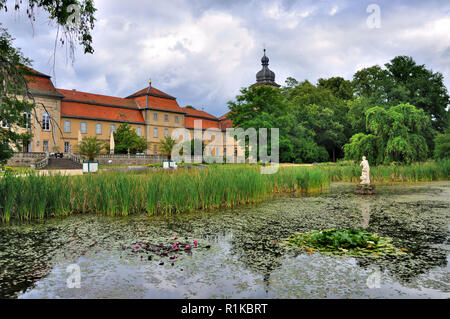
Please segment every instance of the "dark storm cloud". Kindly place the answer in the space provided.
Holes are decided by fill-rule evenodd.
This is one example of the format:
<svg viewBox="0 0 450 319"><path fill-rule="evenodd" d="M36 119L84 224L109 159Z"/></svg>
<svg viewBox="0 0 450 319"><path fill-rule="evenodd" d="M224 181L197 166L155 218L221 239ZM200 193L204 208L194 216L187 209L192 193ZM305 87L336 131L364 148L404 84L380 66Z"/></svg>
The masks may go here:
<svg viewBox="0 0 450 319"><path fill-rule="evenodd" d="M446 1L291 1L230 1L196 0L148 1L137 0L123 1L95 1L98 8L96 28L93 32L95 55L84 55L78 51L74 65L66 61L66 51L58 48L55 73L58 87L119 96L126 96L144 87L151 76L154 86L177 97L181 107L188 104L200 107L215 115L221 115L227 111L226 102L238 94L240 88L254 83L256 72L260 69L263 44L267 48L270 59L270 68L276 72L278 84L283 84L288 75L301 80L307 79L314 83L318 78L341 75L348 79L359 69L376 64L383 65L397 55L410 55L419 63L443 73L448 87L450 83L450 4ZM51 73L55 32L49 25L44 15L39 16L34 25L34 37L28 20L23 16L6 15L2 13L2 22L17 39L16 43L34 62L34 67L43 73ZM370 29L367 24L367 6L373 3L378 4L381 10L381 29Z"/></svg>

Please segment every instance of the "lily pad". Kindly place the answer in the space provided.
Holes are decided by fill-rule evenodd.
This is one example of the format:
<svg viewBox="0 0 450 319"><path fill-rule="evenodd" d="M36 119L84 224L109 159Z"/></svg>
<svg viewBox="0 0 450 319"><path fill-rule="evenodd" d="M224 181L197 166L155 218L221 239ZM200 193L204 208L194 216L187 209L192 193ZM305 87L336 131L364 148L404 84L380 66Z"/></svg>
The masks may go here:
<svg viewBox="0 0 450 319"><path fill-rule="evenodd" d="M402 250L392 245L392 239L387 237L382 237L376 234L373 234L363 230L358 230L352 229L344 230L331 229L319 231L316 230L305 233L294 234L285 240L280 244L289 249L298 248L303 250L311 254L318 252L325 254L330 254L342 256L361 256L378 257L386 255L402 255L406 253Z"/></svg>

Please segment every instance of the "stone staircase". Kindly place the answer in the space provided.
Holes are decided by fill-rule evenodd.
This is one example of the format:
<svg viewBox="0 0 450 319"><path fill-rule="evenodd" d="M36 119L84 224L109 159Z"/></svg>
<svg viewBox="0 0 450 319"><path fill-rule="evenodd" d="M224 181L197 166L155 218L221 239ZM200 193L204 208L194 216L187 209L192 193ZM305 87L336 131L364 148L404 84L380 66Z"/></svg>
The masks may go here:
<svg viewBox="0 0 450 319"><path fill-rule="evenodd" d="M58 158L49 158L48 162L48 166L47 166L42 169L47 170L78 170L82 169L82 165L71 160L72 159Z"/></svg>

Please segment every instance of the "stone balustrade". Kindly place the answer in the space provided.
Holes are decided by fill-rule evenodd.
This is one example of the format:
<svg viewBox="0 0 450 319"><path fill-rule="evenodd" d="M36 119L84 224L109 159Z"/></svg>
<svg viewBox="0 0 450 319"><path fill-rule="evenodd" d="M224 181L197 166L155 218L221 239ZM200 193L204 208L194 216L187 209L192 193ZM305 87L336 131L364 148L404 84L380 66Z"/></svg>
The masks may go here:
<svg viewBox="0 0 450 319"><path fill-rule="evenodd" d="M6 165L8 166L21 167L29 167L36 164L34 163L36 162L44 159L48 156L46 155L48 154L40 152L37 152L33 153L14 153L13 157L9 159Z"/></svg>

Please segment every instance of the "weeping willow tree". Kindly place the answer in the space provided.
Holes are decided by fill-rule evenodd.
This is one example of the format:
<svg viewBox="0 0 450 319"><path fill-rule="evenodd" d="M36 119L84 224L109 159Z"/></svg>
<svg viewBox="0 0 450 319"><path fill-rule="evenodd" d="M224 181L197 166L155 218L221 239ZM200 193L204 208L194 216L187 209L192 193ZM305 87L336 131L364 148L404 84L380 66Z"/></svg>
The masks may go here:
<svg viewBox="0 0 450 319"><path fill-rule="evenodd" d="M378 106L371 108L366 111L366 128L369 134L360 133L352 136L349 143L344 146L346 159L359 160L363 156L368 157L369 161L377 165L382 164L387 164L393 162L409 163L426 160L430 154L430 150L427 144L426 137L434 133L429 116L421 109L409 104L400 104L386 109Z"/></svg>

